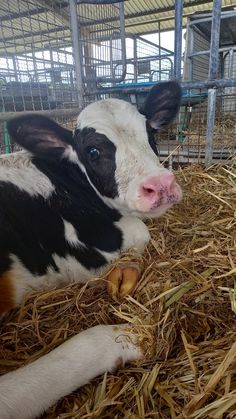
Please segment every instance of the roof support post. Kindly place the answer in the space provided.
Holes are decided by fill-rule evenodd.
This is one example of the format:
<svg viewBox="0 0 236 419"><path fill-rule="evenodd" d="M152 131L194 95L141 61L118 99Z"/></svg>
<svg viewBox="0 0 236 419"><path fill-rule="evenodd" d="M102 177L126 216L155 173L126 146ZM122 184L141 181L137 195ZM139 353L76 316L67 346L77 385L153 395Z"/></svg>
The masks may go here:
<svg viewBox="0 0 236 419"><path fill-rule="evenodd" d="M220 33L221 11L221 6L222 0L214 0L213 3L211 33L210 56L209 64L208 81L216 80L218 76L219 47ZM215 120L216 104L216 88L209 88L208 91L208 97L207 120L206 147L205 148L205 164L207 168L212 164L213 158L213 141Z"/></svg>
<svg viewBox="0 0 236 419"><path fill-rule="evenodd" d="M183 0L176 0L175 3L175 27L174 48L174 78L178 80L182 79L181 78L181 69L182 49L182 26L183 6Z"/></svg>
<svg viewBox="0 0 236 419"><path fill-rule="evenodd" d="M77 4L76 0L69 0L70 15L71 25L71 29L73 49L73 55L75 64L76 80L78 92L78 98L79 106L82 107L84 106L84 95L82 66L83 54L82 48L80 40L80 31L78 18L77 13Z"/></svg>

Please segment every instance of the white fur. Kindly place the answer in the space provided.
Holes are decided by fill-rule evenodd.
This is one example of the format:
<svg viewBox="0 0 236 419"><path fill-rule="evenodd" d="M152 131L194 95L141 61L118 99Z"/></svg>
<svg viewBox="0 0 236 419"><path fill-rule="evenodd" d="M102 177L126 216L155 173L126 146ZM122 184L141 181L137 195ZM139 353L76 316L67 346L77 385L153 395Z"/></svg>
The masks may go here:
<svg viewBox="0 0 236 419"><path fill-rule="evenodd" d="M150 234L147 227L139 218L131 217L122 217L119 221L115 223L120 230L122 231L123 235L123 239L122 250L135 249L139 252L143 252L145 247L150 239Z"/></svg>
<svg viewBox="0 0 236 419"><path fill-rule="evenodd" d="M113 371L119 364L138 359L141 357L141 352L136 345L136 339L127 326L96 326L78 334L46 355L34 362L13 372L7 374L0 378L0 415L1 419L31 419L38 416L62 397L70 393L88 382L95 377L108 371Z"/></svg>
<svg viewBox="0 0 236 419"><path fill-rule="evenodd" d="M8 156L2 156L0 159L0 181L6 182L10 182L22 191L26 192L33 197L39 195L46 199L52 194L55 188L47 177L33 165L30 154L26 152L20 152L18 153L14 153Z"/></svg>
<svg viewBox="0 0 236 419"><path fill-rule="evenodd" d="M62 158L68 159L70 162L80 165L80 163L78 157L78 156L75 150L73 150L73 148L69 145L65 150L63 154Z"/></svg>
<svg viewBox="0 0 236 419"><path fill-rule="evenodd" d="M88 270L81 265L76 258L70 255L64 256L66 257L61 257L56 254L53 254L53 258L55 262L59 269L61 275L67 283L74 282L80 283L84 283L86 282L94 276L96 276L96 271L94 270Z"/></svg>
<svg viewBox="0 0 236 419"><path fill-rule="evenodd" d="M138 194L139 185L152 177L169 172L160 164L159 160L149 145L146 127L146 118L138 112L134 106L127 102L116 99L108 99L97 102L91 104L84 109L79 116L77 122L77 127L81 129L88 127L94 128L98 132L104 135L116 145L116 168L115 177L118 187L118 197L114 199L102 197L107 204L120 210L126 216L128 212L135 216L143 217L148 216L158 217L167 210L162 211L158 210L151 214L140 211L139 197Z"/></svg>
<svg viewBox="0 0 236 419"><path fill-rule="evenodd" d="M49 267L46 274L40 276L32 273L27 269L16 255L12 254L10 255L11 263L11 268L9 272L11 277L14 278L14 300L16 305L21 304L24 297L27 293L31 293L35 291L41 291L43 290L62 287L68 283L68 278L64 278L61 273L56 272L52 267Z"/></svg>
<svg viewBox="0 0 236 419"><path fill-rule="evenodd" d="M20 304L27 293L61 287L73 282L84 283L94 277L98 276L101 272L100 270L94 271L88 270L81 265L73 256L68 255L65 257L61 257L56 254L51 255L59 269L57 273L53 268L49 266L45 275L32 274L23 264L15 254L10 254L11 263L10 275L14 280L14 300L16 304Z"/></svg>
<svg viewBox="0 0 236 419"><path fill-rule="evenodd" d="M80 246L84 247L85 246L84 243L80 242L80 241L78 238L77 233L73 225L69 222L63 219L63 221L65 232L65 238L68 243L73 246Z"/></svg>

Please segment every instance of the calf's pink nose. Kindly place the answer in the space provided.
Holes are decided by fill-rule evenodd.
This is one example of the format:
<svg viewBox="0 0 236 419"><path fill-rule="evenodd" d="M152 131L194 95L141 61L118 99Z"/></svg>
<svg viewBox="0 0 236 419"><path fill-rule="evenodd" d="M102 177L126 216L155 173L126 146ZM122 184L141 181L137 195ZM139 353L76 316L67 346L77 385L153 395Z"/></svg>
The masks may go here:
<svg viewBox="0 0 236 419"><path fill-rule="evenodd" d="M169 173L164 173L159 176L149 178L149 179L140 185L140 195L145 198L151 201L152 202L159 200L163 200L174 193L175 193L176 188L177 184L176 185L176 180L173 174Z"/></svg>

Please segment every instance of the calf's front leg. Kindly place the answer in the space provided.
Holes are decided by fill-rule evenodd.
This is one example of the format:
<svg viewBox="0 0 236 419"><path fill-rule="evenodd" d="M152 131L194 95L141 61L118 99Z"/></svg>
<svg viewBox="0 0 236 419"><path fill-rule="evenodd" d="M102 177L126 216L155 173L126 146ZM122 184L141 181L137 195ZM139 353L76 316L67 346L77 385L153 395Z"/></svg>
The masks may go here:
<svg viewBox="0 0 236 419"><path fill-rule="evenodd" d="M139 359L142 355L141 351L136 344L136 338L131 332L129 326L123 325L112 326L106 325L99 325L91 328L78 334L61 345L48 354L28 365L0 377L0 415L1 419L15 419L20 417L26 419L35 418L56 402L62 397L68 394L87 383L95 377L107 371L112 371L127 362Z"/></svg>
<svg viewBox="0 0 236 419"><path fill-rule="evenodd" d="M128 262L122 262L108 273L107 277L108 285L108 291L110 295L114 298L122 298L129 294L133 294L132 293L136 287L141 275L141 270L137 263L126 261ZM122 249L124 252L130 249L134 249L140 253L142 253L150 239L150 234L147 227L139 218L126 216L128 217L122 217L120 221L115 224L121 229L123 238Z"/></svg>

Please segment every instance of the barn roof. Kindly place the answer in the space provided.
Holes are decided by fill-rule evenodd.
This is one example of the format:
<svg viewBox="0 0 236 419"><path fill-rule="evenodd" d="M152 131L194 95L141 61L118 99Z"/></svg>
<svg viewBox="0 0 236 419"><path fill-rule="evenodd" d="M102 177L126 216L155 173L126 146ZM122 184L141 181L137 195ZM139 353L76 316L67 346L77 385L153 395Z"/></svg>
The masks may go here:
<svg viewBox="0 0 236 419"><path fill-rule="evenodd" d="M126 31L139 34L155 33L158 29L158 25L160 24L160 30L163 31L174 30L175 4L175 0L143 0L139 1L133 0L129 0L125 2ZM187 17L195 13L212 11L213 1L203 0L185 0L183 6L183 25L185 28L187 21ZM236 1L232 0L222 0L222 10L234 10L234 6L236 9Z"/></svg>
<svg viewBox="0 0 236 419"><path fill-rule="evenodd" d="M71 39L70 26L70 18L68 5L68 1L58 0L3 0L0 5L0 54L7 53L19 53L47 48L48 44L64 45L69 44ZM145 34L158 32L158 27L162 32L174 29L174 0L126 0L124 5L125 9L125 29L127 33L138 34L142 35ZM80 18L82 26L87 31L99 32L101 24L109 25L111 22L115 22L116 18L112 13L114 9L104 6L95 7L91 4L86 4L84 9L80 13ZM183 10L183 26L186 26L187 17L195 13L211 11L213 2L206 0L185 0ZM222 0L222 6L223 10L232 10L236 9L236 0ZM83 14L86 9L86 16Z"/></svg>

